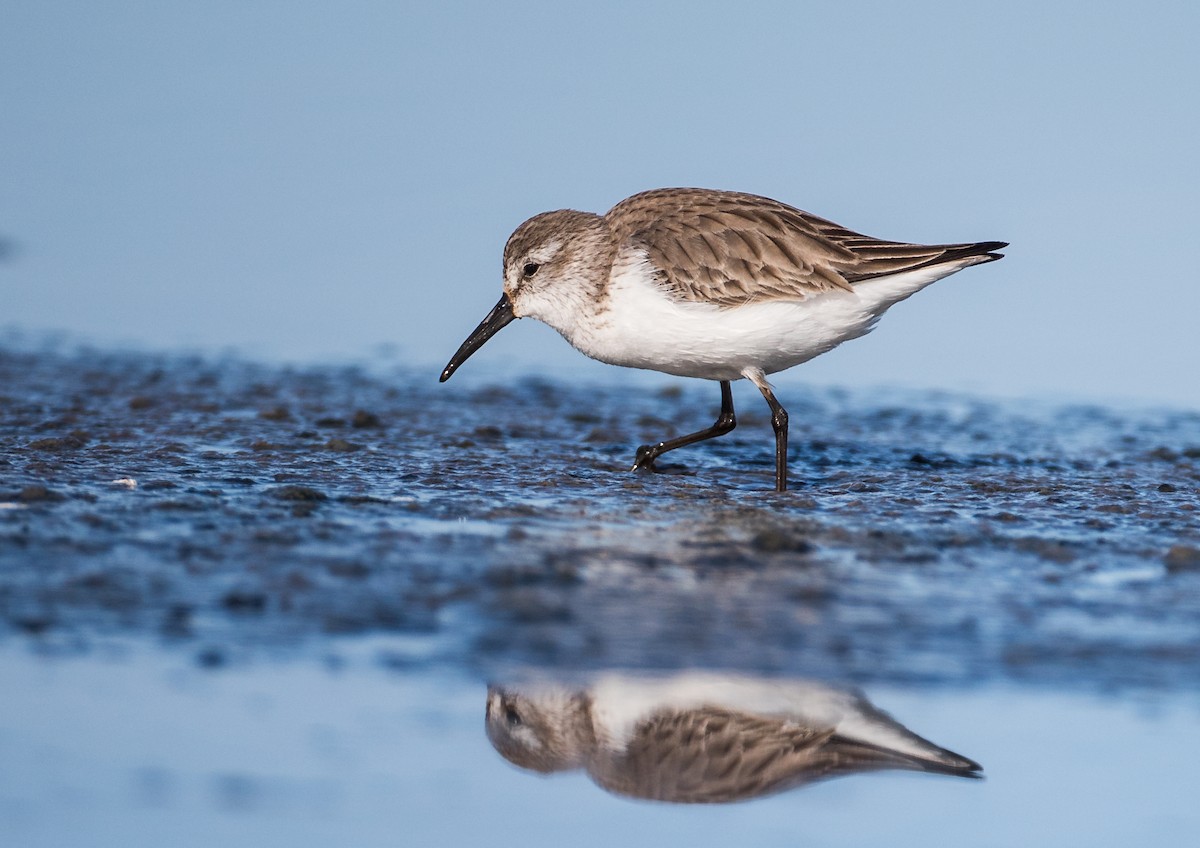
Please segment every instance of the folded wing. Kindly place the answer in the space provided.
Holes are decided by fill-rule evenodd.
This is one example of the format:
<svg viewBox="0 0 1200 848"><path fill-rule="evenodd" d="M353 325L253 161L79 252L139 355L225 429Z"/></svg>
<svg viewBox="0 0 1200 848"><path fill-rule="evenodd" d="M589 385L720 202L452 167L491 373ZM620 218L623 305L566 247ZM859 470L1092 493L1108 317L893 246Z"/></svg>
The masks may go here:
<svg viewBox="0 0 1200 848"><path fill-rule="evenodd" d="M661 189L634 195L617 205L605 216L620 244L641 247L662 271L662 285L680 300L712 303L728 307L757 302L802 300L825 291L852 291L856 282L974 257L981 263L1001 258L994 251L1006 245L1002 242L924 245L888 241L865 236L775 200L749 194L701 189Z"/></svg>

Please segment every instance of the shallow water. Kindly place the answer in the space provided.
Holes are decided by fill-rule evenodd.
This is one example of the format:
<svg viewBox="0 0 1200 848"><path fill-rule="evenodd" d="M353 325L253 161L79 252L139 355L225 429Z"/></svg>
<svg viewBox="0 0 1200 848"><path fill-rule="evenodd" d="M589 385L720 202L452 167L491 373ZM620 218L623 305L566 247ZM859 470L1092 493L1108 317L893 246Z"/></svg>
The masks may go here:
<svg viewBox="0 0 1200 848"><path fill-rule="evenodd" d="M749 831L758 842L851 845L979 833L983 844L1127 844L1133 835L1194 833L1199 820L1180 794L1200 729L1200 416L1191 412L997 404L976 398L910 393L866 396L785 384L778 394L791 413L793 492L773 494L771 430L761 403L735 388L740 426L729 436L667 455L664 474L628 473L636 445L710 424L719 398L711 385L666 383L654 391L520 379L506 385L346 368L282 369L227 359L0 349L0 677L0 738L0 817L33 846L92 832L95 844L248 842L424 843L513 834L530 843L561 841L574 829L593 842L691 840L705 845ZM985 782L893 773L848 777L760 801L698 809L608 797L581 775L543 779L513 770L490 749L482 730L484 681L535 669L554 674L696 667L855 684L917 732L984 763Z"/></svg>
<svg viewBox="0 0 1200 848"><path fill-rule="evenodd" d="M871 698L909 725L982 761L985 781L891 772L843 778L740 804L701 807L632 801L603 792L579 774L544 777L516 770L492 751L482 731L484 685L459 671L440 668L388 669L377 661L389 638L338 637L321 661L265 660L213 670L198 668L178 652L110 644L82 656L48 657L10 643L0 650L0 673L9 685L0 719L0 813L12 845L305 845L610 844L919 845L950 839L974 845L1076 845L1185 844L1199 825L1190 752L1200 749L1200 700L1180 694L1113 698L992 684L971 689L871 686Z"/></svg>

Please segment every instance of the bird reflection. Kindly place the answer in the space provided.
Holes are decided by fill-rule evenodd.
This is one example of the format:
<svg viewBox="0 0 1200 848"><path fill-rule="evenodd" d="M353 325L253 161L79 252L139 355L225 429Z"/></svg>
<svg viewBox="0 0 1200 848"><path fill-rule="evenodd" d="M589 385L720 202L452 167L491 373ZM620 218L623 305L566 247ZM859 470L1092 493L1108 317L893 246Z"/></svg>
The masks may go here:
<svg viewBox="0 0 1200 848"><path fill-rule="evenodd" d="M738 801L791 789L818 780L874 770L898 769L977 778L982 766L915 735L856 692L812 682L693 672L666 677L648 677L608 674L597 678L586 689L545 682L516 687L489 685L486 713L487 735L498 753L517 766L543 773L582 769L601 787L616 794L660 801L688 803L717 803Z"/></svg>

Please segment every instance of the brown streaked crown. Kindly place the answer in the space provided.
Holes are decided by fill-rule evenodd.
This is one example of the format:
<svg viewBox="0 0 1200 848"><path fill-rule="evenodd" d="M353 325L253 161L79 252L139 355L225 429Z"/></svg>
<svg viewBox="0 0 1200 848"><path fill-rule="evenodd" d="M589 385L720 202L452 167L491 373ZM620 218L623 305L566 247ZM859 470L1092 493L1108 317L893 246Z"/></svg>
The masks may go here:
<svg viewBox="0 0 1200 848"><path fill-rule="evenodd" d="M604 218L596 214L567 209L541 213L525 221L513 232L505 246L503 262L506 280L515 280L518 288L525 282L521 269L528 262L539 264L539 271L527 281L536 287L544 280L560 280L568 276L574 280L587 280L600 289L606 286L616 250L612 232Z"/></svg>

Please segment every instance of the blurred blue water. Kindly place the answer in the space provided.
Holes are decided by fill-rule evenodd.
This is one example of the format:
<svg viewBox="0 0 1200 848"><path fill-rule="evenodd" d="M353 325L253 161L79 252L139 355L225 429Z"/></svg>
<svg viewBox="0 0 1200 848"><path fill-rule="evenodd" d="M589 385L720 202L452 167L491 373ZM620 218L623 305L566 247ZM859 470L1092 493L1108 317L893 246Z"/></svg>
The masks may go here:
<svg viewBox="0 0 1200 848"><path fill-rule="evenodd" d="M547 8L544 4L399 4L367 0L333 7L318 3L0 4L0 237L16 246L0 269L0 325L67 331L87 340L220 350L307 362L372 355L377 345L393 343L407 360L438 367L497 297L500 250L509 232L528 215L564 206L601 211L635 191L666 185L698 185L765 193L874 235L920 241L1009 240L1013 244L1004 263L941 283L893 311L876 333L805 367L806 380L853 385L903 384L1020 395L1131 396L1181 404L1200 404L1200 387L1175 366L1200 354L1191 319L1200 307L1200 290L1188 279L1200 176L1194 151L1200 113L1189 107L1200 61L1192 45L1198 7L1181 2L970 5L931 0L903 4L754 4L732 13L726 4L632 3ZM527 372L552 368L601 373L548 330L525 321L493 342L488 354Z"/></svg>
<svg viewBox="0 0 1200 848"><path fill-rule="evenodd" d="M1200 736L1197 675L1200 416L1180 411L1021 406L953 395L806 390L790 393L798 490L782 497L769 490L772 443L764 410L748 409L734 435L682 454L667 474L629 474L631 446L711 416L715 398L701 390L628 392L626 386L530 380L438 386L433 376L327 367L288 369L234 359L0 349L0 833L6 846L524 843L926 845L951 838L972 844L1111 845L1184 842L1197 828L1189 758ZM580 775L542 780L506 766L483 737L484 679L533 665L553 671L696 666L861 682L872 700L920 734L984 763L986 782L888 774L854 777L735 807L677 808L606 796Z"/></svg>
<svg viewBox="0 0 1200 848"><path fill-rule="evenodd" d="M21 643L0 642L0 761L0 828L7 844L28 847L87 844L97 846L443 845L489 843L539 845L873 845L918 846L949 841L978 845L1121 846L1132 844L1184 844L1200 825L1200 811L1193 802L1190 752L1200 747L1200 705L1193 694L1111 698L1066 695L996 686L970 690L870 687L870 698L909 726L984 763L986 780L978 782L887 772L839 779L765 799L729 806L693 807L630 801L605 794L578 774L543 778L511 768L491 749L483 733L484 684L454 670L385 671L371 660L388 640L346 640L328 646L337 663L312 659L201 670L169 651L119 642L86 656L38 656Z"/></svg>

